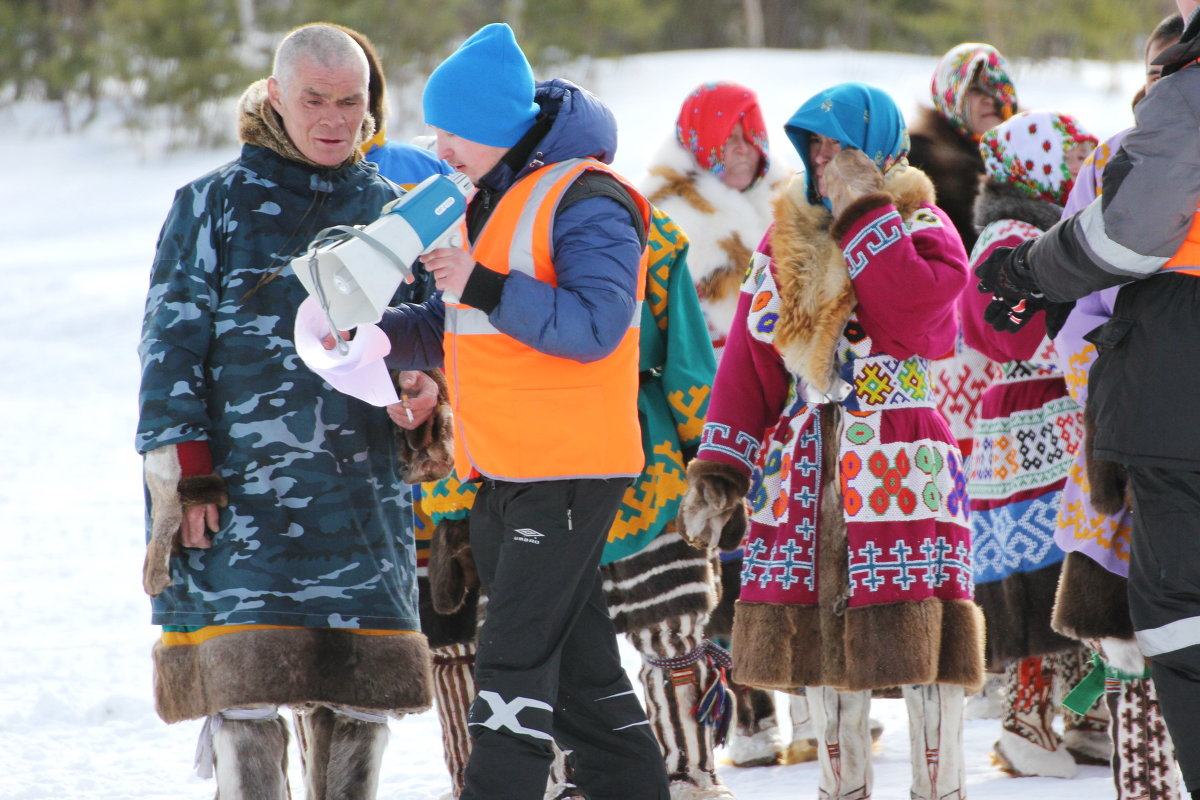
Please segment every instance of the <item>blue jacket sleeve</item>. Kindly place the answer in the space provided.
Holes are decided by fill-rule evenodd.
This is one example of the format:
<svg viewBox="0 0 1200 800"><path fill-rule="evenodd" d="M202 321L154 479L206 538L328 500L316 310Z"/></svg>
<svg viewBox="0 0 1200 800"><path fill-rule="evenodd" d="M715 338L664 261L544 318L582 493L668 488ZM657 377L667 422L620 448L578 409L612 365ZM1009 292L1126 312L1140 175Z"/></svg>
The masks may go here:
<svg viewBox="0 0 1200 800"><path fill-rule="evenodd" d="M604 197L592 197L575 202L555 217L553 239L553 257L559 285L554 286L522 273L512 272L505 282L500 302L488 317L496 328L540 352L585 363L598 360L614 351L637 312L637 283L642 244L629 212L617 201Z"/></svg>
<svg viewBox="0 0 1200 800"><path fill-rule="evenodd" d="M146 301L140 345L141 377L136 445L139 453L188 440L207 439L211 424L206 404L208 392L205 364L211 343L213 315L218 299L219 270L214 226L209 224L206 204L197 201L205 196L202 188L190 186L180 190L160 233Z"/></svg>
<svg viewBox="0 0 1200 800"><path fill-rule="evenodd" d="M390 369L401 370L440 368L444 362L443 341L445 307L439 292L422 304L408 303L385 310L378 326L387 334L391 344L391 350L384 362Z"/></svg>

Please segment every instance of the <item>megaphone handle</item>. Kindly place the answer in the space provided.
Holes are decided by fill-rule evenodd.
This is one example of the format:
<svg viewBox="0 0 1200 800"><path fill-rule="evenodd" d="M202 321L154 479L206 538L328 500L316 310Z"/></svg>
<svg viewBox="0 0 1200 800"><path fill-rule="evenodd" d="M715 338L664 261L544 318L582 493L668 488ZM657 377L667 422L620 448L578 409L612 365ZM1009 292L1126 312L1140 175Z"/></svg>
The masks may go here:
<svg viewBox="0 0 1200 800"><path fill-rule="evenodd" d="M309 267L317 301L324 315L334 341L335 347L340 356L346 356L349 351L349 346L341 336L339 331L331 316L330 307L322 284L318 274L316 249L314 249L309 259Z"/></svg>

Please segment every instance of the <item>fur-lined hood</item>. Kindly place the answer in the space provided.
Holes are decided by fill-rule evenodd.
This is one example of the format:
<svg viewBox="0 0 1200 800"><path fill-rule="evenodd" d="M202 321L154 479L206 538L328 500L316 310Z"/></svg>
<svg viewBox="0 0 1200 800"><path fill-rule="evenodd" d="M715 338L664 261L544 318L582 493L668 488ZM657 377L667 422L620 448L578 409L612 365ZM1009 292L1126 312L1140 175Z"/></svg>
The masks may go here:
<svg viewBox="0 0 1200 800"><path fill-rule="evenodd" d="M238 105L238 134L241 142L266 148L289 160L295 161L319 169L331 169L311 161L299 151L286 132L283 120L268 100L267 79L260 79L249 86L240 99ZM348 158L335 168L341 168L355 164L363 158L361 145L373 137L375 129L375 119L368 113L364 117L355 146Z"/></svg>
<svg viewBox="0 0 1200 800"><path fill-rule="evenodd" d="M975 204L974 216L976 226L981 229L992 223L1002 220L1010 219L1028 223L1043 231L1047 230L1059 221L1062 215L1062 207L1044 200L1032 197L1015 186L1006 182L990 180L983 185Z"/></svg>
<svg viewBox="0 0 1200 800"><path fill-rule="evenodd" d="M774 199L774 222L770 238L776 281L782 306L775 332L775 345L789 369L817 391L829 396L836 383L836 344L857 302L840 242L833 237L832 229L846 230L866 210L890 202L906 221L923 204L934 202L935 195L931 180L921 171L911 166L890 170L880 194L866 196L844 211L836 223L826 207L807 202L805 176L799 175Z"/></svg>

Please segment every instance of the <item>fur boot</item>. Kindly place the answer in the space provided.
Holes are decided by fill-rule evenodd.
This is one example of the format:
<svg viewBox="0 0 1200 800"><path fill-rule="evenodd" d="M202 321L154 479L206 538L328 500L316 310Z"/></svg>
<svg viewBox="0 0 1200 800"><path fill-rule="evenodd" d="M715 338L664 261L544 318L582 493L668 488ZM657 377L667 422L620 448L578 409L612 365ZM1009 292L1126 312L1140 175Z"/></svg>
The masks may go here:
<svg viewBox="0 0 1200 800"><path fill-rule="evenodd" d="M307 800L374 800L377 791L381 762L388 738L387 721L380 715L336 709L321 704L295 709L295 724L301 752Z"/></svg>
<svg viewBox="0 0 1200 800"><path fill-rule="evenodd" d="M1064 727L1064 746L1078 764L1106 766L1111 762L1113 747L1109 729L1110 717L1106 703L1097 703L1083 716L1061 706L1061 699L1083 680L1093 667L1088 650L1081 647L1046 656L1047 660L1052 662L1055 672L1055 704L1062 708Z"/></svg>
<svg viewBox="0 0 1200 800"><path fill-rule="evenodd" d="M704 691L717 675L706 654L703 632L707 614L689 614L668 620L651 627L629 632L628 637L644 658L639 677L643 687L648 719L663 751L672 800L731 800L734 796L717 778L713 729L697 720L694 711Z"/></svg>
<svg viewBox="0 0 1200 800"><path fill-rule="evenodd" d="M770 692L731 682L730 686L735 696L735 717L730 746L730 759L734 766L741 767L771 766L781 762L784 751L784 747L777 719L774 696Z"/></svg>
<svg viewBox="0 0 1200 800"><path fill-rule="evenodd" d="M1105 695L1111 713L1113 750L1113 778L1116 785L1117 800L1181 800L1180 781L1175 764L1173 744L1162 716L1153 683L1149 678L1121 682Z"/></svg>
<svg viewBox="0 0 1200 800"><path fill-rule="evenodd" d="M965 763L963 751L963 710L965 689L961 686L948 684L904 685L903 693L908 711L913 782L910 795L913 800L964 800L966 796L965 787Z"/></svg>
<svg viewBox="0 0 1200 800"><path fill-rule="evenodd" d="M461 794L465 769L471 747L471 740L467 723L469 706L476 692L473 675L476 647L473 641L434 649L432 653L432 668L434 699L442 731L443 756L451 779L451 797L456 798Z"/></svg>
<svg viewBox="0 0 1200 800"><path fill-rule="evenodd" d="M841 692L829 687L807 687L806 692L810 712L819 742L818 751L820 767L819 800L865 800L870 797L873 779L869 722L870 691Z"/></svg>
<svg viewBox="0 0 1200 800"><path fill-rule="evenodd" d="M216 800L288 800L290 793L287 777L287 728L283 720L277 714L271 719L238 719L221 716L220 720L212 726L212 754L217 784Z"/></svg>
<svg viewBox="0 0 1200 800"><path fill-rule="evenodd" d="M1002 770L1016 777L1048 777L1071 778L1077 774L1076 763L1063 745L1061 738L1052 728L1053 708L1053 667L1042 658L1034 656L1012 663L1006 668L1006 694L1001 736L994 746L994 754Z"/></svg>
<svg viewBox="0 0 1200 800"><path fill-rule="evenodd" d="M792 726L792 738L785 757L785 762L789 764L810 762L818 759L816 733L813 725L806 694L802 690L790 696L790 715Z"/></svg>

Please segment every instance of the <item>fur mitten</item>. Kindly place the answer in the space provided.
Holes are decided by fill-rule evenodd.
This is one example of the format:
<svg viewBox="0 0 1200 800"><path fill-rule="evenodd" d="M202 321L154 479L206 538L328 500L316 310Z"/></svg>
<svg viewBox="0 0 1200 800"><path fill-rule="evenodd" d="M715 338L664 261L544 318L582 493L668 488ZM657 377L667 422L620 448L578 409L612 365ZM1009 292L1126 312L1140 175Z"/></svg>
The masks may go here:
<svg viewBox="0 0 1200 800"><path fill-rule="evenodd" d="M681 535L693 546L705 550L726 546L730 540L736 539L739 543L746 527L744 497L749 488L749 477L732 466L719 462L696 459L687 466L688 488L682 503L678 523Z"/></svg>
<svg viewBox="0 0 1200 800"><path fill-rule="evenodd" d="M438 614L447 615L456 613L462 606L469 592L479 586L479 579L469 540L469 523L467 519L457 520L444 520L437 525L431 540L428 567L428 577L433 608Z"/></svg>
<svg viewBox="0 0 1200 800"><path fill-rule="evenodd" d="M178 445L168 445L147 452L144 459L144 479L150 496L151 508L151 530L143 567L143 589L151 596L158 596L170 583L170 558L180 548L181 527L185 511L195 506L213 504L223 508L228 505L228 491L223 478L212 473L183 477Z"/></svg>
<svg viewBox="0 0 1200 800"><path fill-rule="evenodd" d="M864 196L881 192L883 187L883 175L873 161L860 150L843 149L825 166L824 181L832 212L836 220L854 201Z"/></svg>
<svg viewBox="0 0 1200 800"><path fill-rule="evenodd" d="M395 435L398 455L401 465L401 477L406 483L413 484L442 479L451 474L454 468L453 417L448 396L448 388L443 373L437 369L424 372L438 385L438 404L429 419L412 431L396 426ZM392 376L399 387L399 372Z"/></svg>

